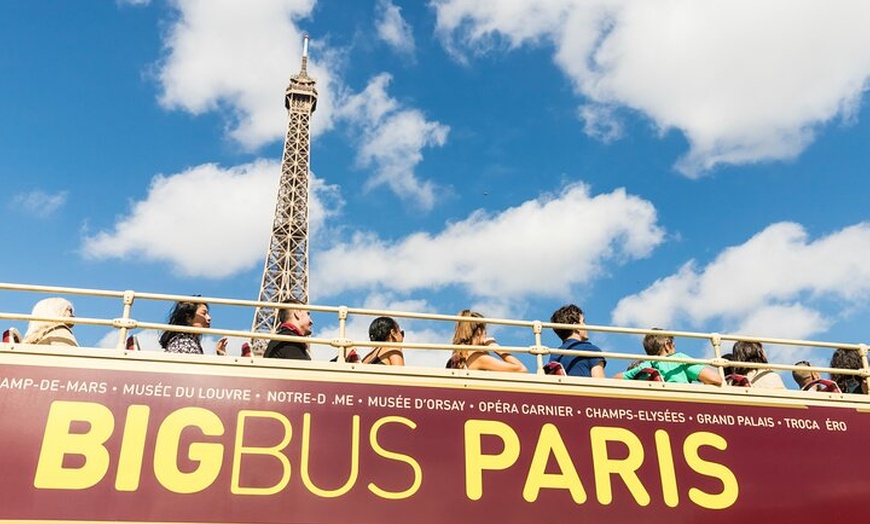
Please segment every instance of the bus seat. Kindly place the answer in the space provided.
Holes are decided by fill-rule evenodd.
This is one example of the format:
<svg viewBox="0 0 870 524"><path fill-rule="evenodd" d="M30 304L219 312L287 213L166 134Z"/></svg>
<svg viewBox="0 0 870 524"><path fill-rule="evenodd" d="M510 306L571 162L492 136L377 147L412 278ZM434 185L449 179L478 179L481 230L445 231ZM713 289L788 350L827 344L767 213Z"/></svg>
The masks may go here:
<svg viewBox="0 0 870 524"><path fill-rule="evenodd" d="M19 331L14 327L10 327L3 332L2 341L5 343L18 343L22 342L22 338Z"/></svg>
<svg viewBox="0 0 870 524"><path fill-rule="evenodd" d="M129 335L126 340L125 348L128 350L135 350L137 351L141 349L139 343L137 335Z"/></svg>
<svg viewBox="0 0 870 524"><path fill-rule="evenodd" d="M804 386L801 391L815 391L837 393L842 392L836 382L826 379L818 379L812 381Z"/></svg>
<svg viewBox="0 0 870 524"><path fill-rule="evenodd" d="M647 367L640 370L633 378L633 380L652 381L659 382L663 382L663 379L660 373L657 369L651 367Z"/></svg>
<svg viewBox="0 0 870 524"><path fill-rule="evenodd" d="M355 349L351 348L347 353L345 360L346 363L360 363L360 358ZM330 362L338 362L338 356L337 356L330 360Z"/></svg>
<svg viewBox="0 0 870 524"><path fill-rule="evenodd" d="M544 374L549 375L566 375L565 369L561 363L556 361L546 363L543 367Z"/></svg>
<svg viewBox="0 0 870 524"><path fill-rule="evenodd" d="M744 375L733 373L725 376L725 380L727 385L735 386L740 387L751 387L751 383L749 379Z"/></svg>

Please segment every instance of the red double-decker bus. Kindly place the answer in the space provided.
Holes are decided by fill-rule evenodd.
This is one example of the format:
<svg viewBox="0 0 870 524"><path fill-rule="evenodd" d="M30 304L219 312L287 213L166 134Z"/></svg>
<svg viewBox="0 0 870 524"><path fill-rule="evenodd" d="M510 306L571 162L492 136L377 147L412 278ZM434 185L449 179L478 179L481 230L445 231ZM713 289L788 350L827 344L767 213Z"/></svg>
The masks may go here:
<svg viewBox="0 0 870 524"><path fill-rule="evenodd" d="M183 356L141 351L33 346L9 340L0 346L0 522L201 522L325 524L401 522L409 524L607 522L817 522L845 519L861 523L870 482L865 475L864 437L870 430L867 396L559 376L320 362L276 361L254 357ZM135 323L115 318L107 323L125 330Z"/></svg>

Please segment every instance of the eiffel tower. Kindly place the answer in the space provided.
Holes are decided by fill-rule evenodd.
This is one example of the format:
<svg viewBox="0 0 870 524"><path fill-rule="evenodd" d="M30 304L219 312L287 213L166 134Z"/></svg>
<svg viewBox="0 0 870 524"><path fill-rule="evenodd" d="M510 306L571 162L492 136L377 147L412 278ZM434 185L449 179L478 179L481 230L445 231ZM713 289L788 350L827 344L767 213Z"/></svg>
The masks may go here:
<svg viewBox="0 0 870 524"><path fill-rule="evenodd" d="M264 302L282 302L288 299L295 299L302 303L308 304L309 196L310 125L311 116L316 107L317 95L315 80L308 76L307 69L309 36L304 34L301 70L297 75L293 75L285 92L285 106L288 112L288 126L284 144L281 174L273 223L258 300ZM273 332L277 327L277 312L275 308L258 307L255 312L252 332ZM253 339L252 344L254 354L262 355L268 343L265 339Z"/></svg>

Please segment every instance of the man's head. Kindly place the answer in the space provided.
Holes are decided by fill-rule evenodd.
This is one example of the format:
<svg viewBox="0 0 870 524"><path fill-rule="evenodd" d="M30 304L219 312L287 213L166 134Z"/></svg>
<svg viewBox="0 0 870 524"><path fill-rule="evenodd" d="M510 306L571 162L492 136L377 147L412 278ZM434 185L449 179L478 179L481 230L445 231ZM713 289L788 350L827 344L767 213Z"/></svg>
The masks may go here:
<svg viewBox="0 0 870 524"><path fill-rule="evenodd" d="M301 305L302 303L296 299L288 299L283 302L288 307L282 307L278 309L277 317L280 324L288 324L296 328L296 330L304 336L309 336L312 332L313 321L310 316L308 310L293 307L293 305Z"/></svg>
<svg viewBox="0 0 870 524"><path fill-rule="evenodd" d="M579 326L584 325L585 321L583 312L580 307L573 304L569 304L559 308L551 315L550 322L560 324L575 324ZM554 332L563 342L572 337L578 338L584 340L588 340L588 333L585 329L579 328L569 329L553 328Z"/></svg>
<svg viewBox="0 0 870 524"><path fill-rule="evenodd" d="M821 377L818 372L801 369L799 370L793 370L791 375L801 389L811 382L820 379ZM807 361L800 361L795 363L795 366L809 367L812 365Z"/></svg>
<svg viewBox="0 0 870 524"><path fill-rule="evenodd" d="M668 335L660 334L647 334L643 340L643 346L646 353L652 356L666 356L675 352L675 346L673 337ZM652 328L655 330L660 330L660 328Z"/></svg>

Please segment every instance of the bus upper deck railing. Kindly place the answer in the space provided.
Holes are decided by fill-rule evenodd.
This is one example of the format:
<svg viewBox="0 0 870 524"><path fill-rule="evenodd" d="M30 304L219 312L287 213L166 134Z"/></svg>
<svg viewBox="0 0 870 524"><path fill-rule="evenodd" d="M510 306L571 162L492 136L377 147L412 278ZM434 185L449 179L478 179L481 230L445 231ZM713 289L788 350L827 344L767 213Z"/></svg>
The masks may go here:
<svg viewBox="0 0 870 524"><path fill-rule="evenodd" d="M590 332L640 336L651 334L709 341L713 351L713 358L684 358L673 356L655 356L634 352L568 350L549 347L542 343L543 330L552 328L575 329L575 325L558 324L536 320L518 320L498 318L480 318L474 320L488 324L513 327L530 331L534 343L527 346L500 345L498 351L530 355L535 358L537 374L544 374L544 357L552 354L601 357L608 359L676 362L708 365L717 369L721 378L725 376L729 367L783 371L811 371L860 377L870 387L870 368L866 343L849 343L752 336L740 334L707 333L677 330L618 327L584 324L583 329ZM453 351L457 349L488 350L488 346L458 346L451 344L416 342L388 342L350 339L347 335L348 320L355 316L382 316L419 321L448 322L467 321L469 317L379 309L371 309L342 306L292 305L298 309L335 315L338 321L338 336L333 338L288 336L272 333L213 328L203 328L139 320L133 316L133 306L137 300L166 302L189 301L220 305L254 308L282 308L285 304L239 299L140 292L131 290L117 291L64 287L0 283L0 290L44 294L82 296L115 299L121 301L121 315L113 318L63 317L36 316L28 313L12 313L0 311L0 321L26 321L61 322L76 325L101 326L119 330L116 348L122 356L127 353L126 342L130 330L170 330L180 332L252 339L299 341L314 345L331 346L337 350L339 362L344 362L350 350L357 347L390 347L402 349ZM746 341L778 346L789 346L847 350L859 352L862 363L862 369L848 369L775 363L733 362L722 357L722 341Z"/></svg>

